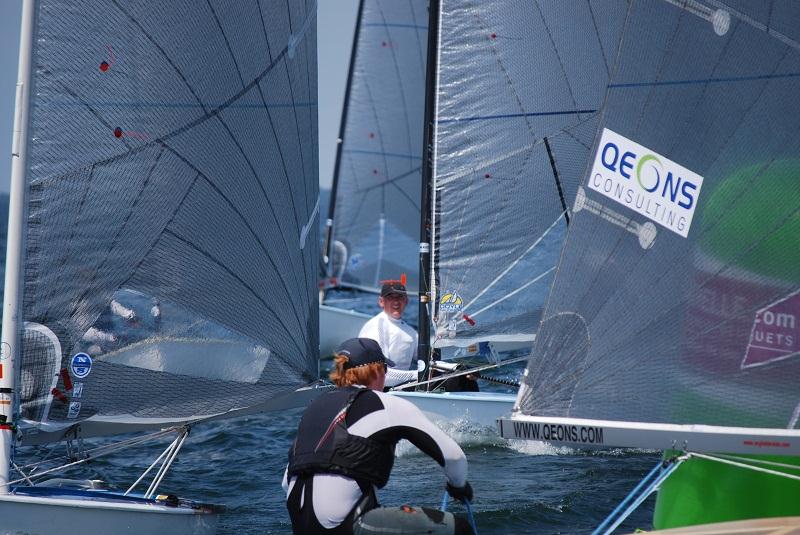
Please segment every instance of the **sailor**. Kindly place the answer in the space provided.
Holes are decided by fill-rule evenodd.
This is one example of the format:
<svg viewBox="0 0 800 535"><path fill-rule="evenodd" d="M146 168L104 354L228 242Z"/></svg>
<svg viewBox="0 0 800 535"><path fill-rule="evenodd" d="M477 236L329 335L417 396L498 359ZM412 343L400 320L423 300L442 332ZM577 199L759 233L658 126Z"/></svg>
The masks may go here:
<svg viewBox="0 0 800 535"><path fill-rule="evenodd" d="M305 534L343 534L376 532L381 525L395 528L391 533L472 533L466 521L447 512L406 506L395 508L379 507L375 489L385 487L392 470L395 446L399 440L406 439L435 460L442 468L448 480L446 487L451 496L462 501L472 499L472 489L466 479L467 461L461 448L408 401L382 392L388 362L377 343L373 339L355 338L343 342L337 351L330 377L337 387L313 401L303 414L294 443L289 452L289 460L282 485L287 494L287 504L294 532Z"/></svg>
<svg viewBox="0 0 800 535"><path fill-rule="evenodd" d="M391 387L410 381L416 380L418 376L417 361L417 354L418 336L416 331L401 318L408 303L408 297L404 281L391 280L383 282L378 302L382 311L368 321L359 332L359 337L372 339L378 342L384 354L395 363L387 370L386 379L386 386Z"/></svg>

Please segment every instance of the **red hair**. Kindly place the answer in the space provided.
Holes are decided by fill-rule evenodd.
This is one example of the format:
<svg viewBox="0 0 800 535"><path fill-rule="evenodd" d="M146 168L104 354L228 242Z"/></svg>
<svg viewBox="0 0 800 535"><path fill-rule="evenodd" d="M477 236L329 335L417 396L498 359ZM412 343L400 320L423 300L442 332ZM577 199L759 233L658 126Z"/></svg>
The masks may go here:
<svg viewBox="0 0 800 535"><path fill-rule="evenodd" d="M338 387L354 385L360 385L367 386L379 377L381 373L385 373L385 364L382 362L375 362L368 364L347 369L344 368L350 357L343 354L339 354L334 357L334 366L329 375L330 380Z"/></svg>

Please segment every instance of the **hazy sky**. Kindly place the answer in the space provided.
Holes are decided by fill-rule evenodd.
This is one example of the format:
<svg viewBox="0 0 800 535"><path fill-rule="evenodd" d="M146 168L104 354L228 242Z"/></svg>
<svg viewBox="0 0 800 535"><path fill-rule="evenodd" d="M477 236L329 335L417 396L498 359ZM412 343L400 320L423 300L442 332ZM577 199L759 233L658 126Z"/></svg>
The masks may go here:
<svg viewBox="0 0 800 535"><path fill-rule="evenodd" d="M358 0L319 0L318 19L318 37L319 91L318 98L320 149L320 184L326 188L331 184L338 131ZM22 0L0 0L0 155L0 191L8 193L9 187L11 160L10 155L19 44L19 30Z"/></svg>

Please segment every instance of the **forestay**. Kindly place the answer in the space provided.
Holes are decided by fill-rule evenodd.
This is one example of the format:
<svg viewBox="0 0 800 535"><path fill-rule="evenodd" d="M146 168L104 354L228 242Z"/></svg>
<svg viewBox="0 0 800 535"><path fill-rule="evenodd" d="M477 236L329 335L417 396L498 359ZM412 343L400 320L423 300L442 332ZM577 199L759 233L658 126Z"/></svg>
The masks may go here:
<svg viewBox="0 0 800 535"><path fill-rule="evenodd" d="M402 272L407 274L409 287L417 287L422 147L427 31L428 20L427 1L363 0L360 11L360 21L345 111L341 151L335 171L338 175L332 237L346 247L346 256L335 252L334 261L345 261L341 284L378 289L381 280L398 279Z"/></svg>
<svg viewBox="0 0 800 535"><path fill-rule="evenodd" d="M20 389L25 442L57 439L66 428L80 423L84 436L191 420L239 409L251 409L316 378L318 338L316 284L318 229L316 2L145 1L141 2L40 0L37 5L29 150L23 342Z"/></svg>
<svg viewBox="0 0 800 535"><path fill-rule="evenodd" d="M681 426L680 431L646 446L797 454L800 449L800 391L796 382L800 369L800 258L797 245L800 232L800 36L800 6L787 0L767 4L638 0L631 5L593 154L538 336L517 401L519 416L553 417L547 432L556 441L642 447L641 434L597 442L580 437L581 426L612 425L651 434ZM707 432L738 434L738 442L696 439ZM702 426L735 427L739 430L707 429Z"/></svg>
<svg viewBox="0 0 800 535"><path fill-rule="evenodd" d="M434 182L434 289L436 346L465 345L485 340L532 341L570 218L570 210L589 154L624 19L626 4L615 1L574 2L544 1L465 2L442 0L438 66Z"/></svg>

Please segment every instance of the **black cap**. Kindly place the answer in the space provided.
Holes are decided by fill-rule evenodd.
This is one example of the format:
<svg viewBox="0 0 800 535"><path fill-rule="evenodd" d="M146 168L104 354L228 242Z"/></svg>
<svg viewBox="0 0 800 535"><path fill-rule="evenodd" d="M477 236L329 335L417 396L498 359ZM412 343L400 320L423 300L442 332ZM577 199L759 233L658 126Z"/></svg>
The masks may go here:
<svg viewBox="0 0 800 535"><path fill-rule="evenodd" d="M366 365L377 362L381 363L385 363L389 366L394 366L393 362L385 357L380 346L375 340L367 338L351 338L341 343L339 349L335 350L337 355L342 354L348 357L348 362L344 365L344 369L350 369Z"/></svg>
<svg viewBox="0 0 800 535"><path fill-rule="evenodd" d="M407 296L406 286L400 281L384 281L381 290L381 298L392 294Z"/></svg>

